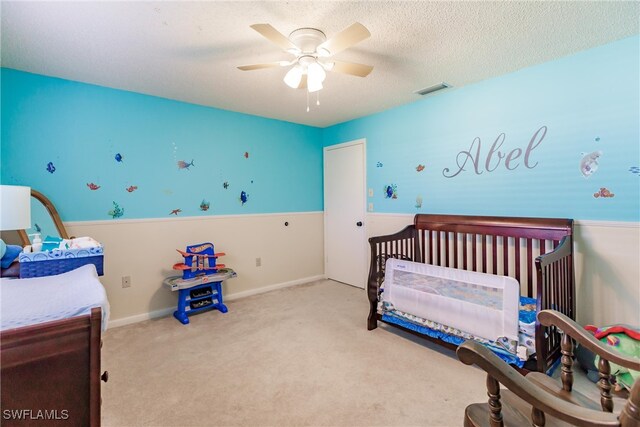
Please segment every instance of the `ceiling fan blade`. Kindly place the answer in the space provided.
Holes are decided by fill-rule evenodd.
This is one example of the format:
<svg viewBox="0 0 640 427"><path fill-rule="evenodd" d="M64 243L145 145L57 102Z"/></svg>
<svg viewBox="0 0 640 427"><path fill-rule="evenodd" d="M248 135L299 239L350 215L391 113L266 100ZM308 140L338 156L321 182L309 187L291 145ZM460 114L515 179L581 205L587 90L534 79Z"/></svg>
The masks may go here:
<svg viewBox="0 0 640 427"><path fill-rule="evenodd" d="M290 49L299 50L297 46L294 44L285 36L269 24L255 24L250 26L253 29L259 33L264 37L273 43L279 46L286 51Z"/></svg>
<svg viewBox="0 0 640 427"><path fill-rule="evenodd" d="M350 26L335 35L328 40L318 46L317 50L319 54L324 51L328 52L328 55L321 55L324 56L330 56L342 51L354 45L367 38L371 35L367 28L363 25L357 22Z"/></svg>
<svg viewBox="0 0 640 427"><path fill-rule="evenodd" d="M373 66L355 63L339 61L333 61L333 67L329 70L336 72L352 75L360 77L365 77L373 70Z"/></svg>
<svg viewBox="0 0 640 427"><path fill-rule="evenodd" d="M244 71L248 71L267 68L271 68L283 66L283 61L279 61L277 62L263 63L240 66L237 67L237 68Z"/></svg>

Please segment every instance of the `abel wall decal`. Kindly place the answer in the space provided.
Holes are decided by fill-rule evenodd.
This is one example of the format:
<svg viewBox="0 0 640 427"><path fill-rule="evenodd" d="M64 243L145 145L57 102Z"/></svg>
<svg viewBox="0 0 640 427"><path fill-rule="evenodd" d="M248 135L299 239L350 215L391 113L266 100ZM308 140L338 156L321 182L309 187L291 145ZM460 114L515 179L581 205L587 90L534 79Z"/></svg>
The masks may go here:
<svg viewBox="0 0 640 427"><path fill-rule="evenodd" d="M534 150L540 145L547 133L547 126L542 126L534 133L526 147L509 149L508 147L502 148L506 138L506 133L501 133L486 152L481 150L482 146L481 137L475 137L469 149L461 151L456 155L456 160L457 168L452 171L448 168L443 169L442 174L447 178L453 178L462 172L468 169L472 169L475 174L480 175L483 171L492 172L501 166L502 161L504 158L504 167L508 170L515 170L522 163L527 169L532 169L538 165L538 161L532 160L531 156Z"/></svg>

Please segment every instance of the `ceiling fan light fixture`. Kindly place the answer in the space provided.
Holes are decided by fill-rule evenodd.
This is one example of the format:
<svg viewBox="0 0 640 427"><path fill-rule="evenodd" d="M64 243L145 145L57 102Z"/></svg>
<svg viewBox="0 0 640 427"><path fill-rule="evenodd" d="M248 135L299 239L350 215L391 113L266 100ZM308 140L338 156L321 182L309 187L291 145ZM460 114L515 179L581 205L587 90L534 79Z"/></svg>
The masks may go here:
<svg viewBox="0 0 640 427"><path fill-rule="evenodd" d="M316 81L320 82L320 83L324 81L326 77L326 73L323 67L319 63L314 61L308 65L307 70L308 77L310 81Z"/></svg>
<svg viewBox="0 0 640 427"><path fill-rule="evenodd" d="M308 92L311 93L319 91L323 88L322 81L318 80L309 79L307 85Z"/></svg>
<svg viewBox="0 0 640 427"><path fill-rule="evenodd" d="M288 86L294 89L298 88L302 79L303 71L302 67L300 65L296 65L289 70L286 74L283 80Z"/></svg>
<svg viewBox="0 0 640 427"><path fill-rule="evenodd" d="M286 73L283 79L286 85L294 89L306 89L307 103L307 111L309 111L309 93L315 92L317 96L316 105L319 105L319 92L323 87L327 71L331 71L354 76L365 77L372 71L372 66L341 61L331 59L332 56L366 39L371 36L370 31L360 23L356 22L328 39L325 33L315 28L299 28L291 32L288 37L284 35L269 24L255 24L250 27L271 42L278 46L284 51L296 57L290 61L279 61L260 64L247 65L238 67L242 71L256 70L265 68L284 67L292 66Z"/></svg>

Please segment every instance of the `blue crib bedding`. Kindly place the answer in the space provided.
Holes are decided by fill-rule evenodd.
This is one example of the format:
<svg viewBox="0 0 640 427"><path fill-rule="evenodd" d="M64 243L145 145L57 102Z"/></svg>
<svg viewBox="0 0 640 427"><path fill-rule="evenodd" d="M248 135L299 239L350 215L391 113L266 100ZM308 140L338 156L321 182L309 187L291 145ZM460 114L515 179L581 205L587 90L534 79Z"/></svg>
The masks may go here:
<svg viewBox="0 0 640 427"><path fill-rule="evenodd" d="M435 324L438 329L431 328L420 323L426 323L433 324L433 322L417 318L395 310L391 310L383 309L382 316L382 320L389 323L398 325L410 330L456 345L462 344L465 340L470 339L468 335L461 331L456 330L443 325ZM535 307L536 299L520 296L519 324L519 345L528 349L531 355L535 352L534 347L534 331L536 315ZM525 360L517 355L516 352L503 342L492 342L476 339L491 350L499 357L506 362L514 365L520 368L524 366Z"/></svg>

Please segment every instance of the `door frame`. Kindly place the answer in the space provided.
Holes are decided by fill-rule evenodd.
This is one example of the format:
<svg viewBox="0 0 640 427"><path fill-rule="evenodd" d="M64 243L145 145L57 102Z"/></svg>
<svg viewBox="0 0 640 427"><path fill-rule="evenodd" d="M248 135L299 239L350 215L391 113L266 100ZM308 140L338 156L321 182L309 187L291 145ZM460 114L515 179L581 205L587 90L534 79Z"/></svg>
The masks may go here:
<svg viewBox="0 0 640 427"><path fill-rule="evenodd" d="M364 202L361 207L362 219L363 224L364 240L360 243L364 247L363 254L363 258L361 261L363 265L364 277L362 277L365 292L367 288L367 282L368 270L367 266L368 256L367 245L366 247L368 233L367 232L368 221L366 217L367 211L367 167L366 137L358 139L328 146L323 147L323 215L324 259L324 275L327 279L327 267L328 263L327 254L327 228L326 205L326 188L324 184L326 172L326 152L333 150L352 146L361 145L363 154L362 158L363 184L363 200Z"/></svg>

